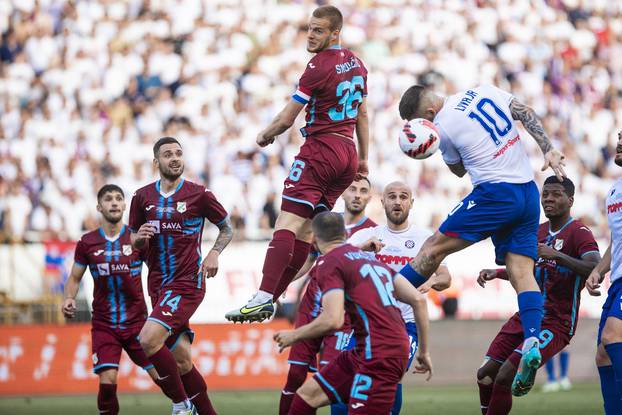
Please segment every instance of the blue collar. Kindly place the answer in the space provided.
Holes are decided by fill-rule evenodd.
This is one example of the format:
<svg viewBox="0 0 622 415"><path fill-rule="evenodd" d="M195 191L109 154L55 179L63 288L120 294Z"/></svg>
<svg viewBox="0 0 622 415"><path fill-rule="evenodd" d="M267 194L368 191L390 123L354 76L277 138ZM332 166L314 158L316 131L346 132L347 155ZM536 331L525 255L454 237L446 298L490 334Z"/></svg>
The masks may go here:
<svg viewBox="0 0 622 415"><path fill-rule="evenodd" d="M101 228L100 226L99 231L100 235L105 239L110 242L115 242L120 239L120 237L124 234L126 227L127 226L123 225L118 235L114 240L110 240L108 236L105 233L102 226Z"/></svg>
<svg viewBox="0 0 622 415"><path fill-rule="evenodd" d="M567 223L564 224L560 229L556 231L552 231L551 228L551 224L549 220L549 233L551 236L555 236L557 235L566 227L575 220L571 217L570 218Z"/></svg>
<svg viewBox="0 0 622 415"><path fill-rule="evenodd" d="M339 44L335 45L334 45L328 48L329 49L340 50L342 49L341 45L337 45Z"/></svg>
<svg viewBox="0 0 622 415"><path fill-rule="evenodd" d="M183 177L180 182L176 188L172 193L167 196L165 196L161 193L160 184L161 181L159 179L155 184L155 185L157 192L161 195L166 198L168 198L172 196L178 191L179 191L183 184L185 180Z"/></svg>

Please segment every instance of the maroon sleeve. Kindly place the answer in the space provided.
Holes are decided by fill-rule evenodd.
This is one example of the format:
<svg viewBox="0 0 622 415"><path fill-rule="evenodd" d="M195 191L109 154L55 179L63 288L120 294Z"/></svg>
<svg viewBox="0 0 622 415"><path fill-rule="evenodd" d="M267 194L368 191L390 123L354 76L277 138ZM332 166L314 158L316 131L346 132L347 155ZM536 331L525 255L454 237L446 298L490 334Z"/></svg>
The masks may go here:
<svg viewBox="0 0 622 415"><path fill-rule="evenodd" d="M129 228L131 232L135 233L146 221L144 211L142 205L141 196L139 192L136 192L133 196L131 201L129 217Z"/></svg>
<svg viewBox="0 0 622 415"><path fill-rule="evenodd" d="M306 68L299 81L298 90L309 97L312 96L315 91L322 89L326 82L328 77L325 70L324 65L321 64L319 60L314 58L307 64Z"/></svg>
<svg viewBox="0 0 622 415"><path fill-rule="evenodd" d="M325 293L331 290L336 289L345 290L345 283L339 262L334 257L326 257L318 261L316 273L318 275L321 286L322 293Z"/></svg>
<svg viewBox="0 0 622 415"><path fill-rule="evenodd" d="M201 197L200 202L200 211L202 216L206 218L212 223L218 225L222 223L226 219L228 215L227 211L224 208L209 189L205 189Z"/></svg>
<svg viewBox="0 0 622 415"><path fill-rule="evenodd" d="M364 66L363 62L359 59L360 64L361 62L361 67L364 73L363 77L364 79L363 96L367 96L368 95L367 76L368 72L366 67Z"/></svg>
<svg viewBox="0 0 622 415"><path fill-rule="evenodd" d="M582 257L587 254L595 252L599 254L599 249L596 241L590 229L586 225L581 224L581 226L575 230L573 237L574 248L579 257Z"/></svg>
<svg viewBox="0 0 622 415"><path fill-rule="evenodd" d="M88 261L86 245L81 238L77 243L76 246L74 254L74 262L75 264L83 267L87 267L89 261Z"/></svg>

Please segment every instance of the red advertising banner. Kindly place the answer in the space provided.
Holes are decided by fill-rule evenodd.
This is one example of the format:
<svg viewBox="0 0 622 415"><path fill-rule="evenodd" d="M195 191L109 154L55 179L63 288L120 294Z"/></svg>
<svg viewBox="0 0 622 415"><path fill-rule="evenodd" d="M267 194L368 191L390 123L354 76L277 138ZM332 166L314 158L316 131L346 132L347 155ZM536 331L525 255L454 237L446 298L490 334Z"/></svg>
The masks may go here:
<svg viewBox="0 0 622 415"><path fill-rule="evenodd" d="M92 372L90 324L61 326L48 325L38 326L0 326L0 395L25 395L95 393L97 389L97 378ZM272 338L275 331L291 327L285 322L274 322L266 324L238 325L228 324L192 325L196 335L193 347L193 359L199 371L203 374L210 389L259 389L280 388L284 383L288 368L287 353L280 354ZM157 391L155 386L145 371L133 364L124 352L119 367L119 391L128 392Z"/></svg>

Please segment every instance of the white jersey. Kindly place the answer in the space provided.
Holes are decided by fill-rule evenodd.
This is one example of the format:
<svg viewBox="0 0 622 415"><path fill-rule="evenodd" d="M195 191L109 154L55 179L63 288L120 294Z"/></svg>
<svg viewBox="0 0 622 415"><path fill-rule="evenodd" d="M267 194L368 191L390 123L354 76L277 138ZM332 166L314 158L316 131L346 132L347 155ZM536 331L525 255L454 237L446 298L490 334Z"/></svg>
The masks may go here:
<svg viewBox="0 0 622 415"><path fill-rule="evenodd" d="M535 178L526 152L522 144L509 107L513 98L511 94L491 85L483 85L448 97L439 113L435 117L434 122L440 134L440 147L445 163L454 164L462 162L471 178L473 186L482 183L496 183L500 182L515 183L527 183Z"/></svg>
<svg viewBox="0 0 622 415"><path fill-rule="evenodd" d="M387 265L397 273L411 260L416 256L426 239L433 234L431 231L426 229L418 229L414 225L410 225L407 229L400 231L393 231L386 225L380 225L375 227L365 228L355 233L349 238L348 243L355 245L359 245L373 237L378 239L386 245L376 254L376 258L381 262ZM411 306L397 301L405 323L414 322L413 310Z"/></svg>
<svg viewBox="0 0 622 415"><path fill-rule="evenodd" d="M622 179L619 179L610 190L606 200L606 205L608 221L608 225L611 231L611 270L610 279L612 283L622 277Z"/></svg>

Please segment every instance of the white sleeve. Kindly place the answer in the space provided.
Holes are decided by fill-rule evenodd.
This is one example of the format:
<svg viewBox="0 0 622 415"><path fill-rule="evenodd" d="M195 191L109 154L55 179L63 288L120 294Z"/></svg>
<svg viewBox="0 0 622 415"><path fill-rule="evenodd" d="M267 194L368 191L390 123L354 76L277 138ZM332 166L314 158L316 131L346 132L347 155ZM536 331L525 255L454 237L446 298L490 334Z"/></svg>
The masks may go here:
<svg viewBox="0 0 622 415"><path fill-rule="evenodd" d="M360 230L351 235L347 242L348 243L352 245L357 246L365 242L369 239L370 239L372 235L370 234L369 230L374 228L367 228Z"/></svg>
<svg viewBox="0 0 622 415"><path fill-rule="evenodd" d="M436 125L439 131L440 137L440 142L439 147L441 151L444 162L449 165L458 164L462 160L460 155L450 138L445 132L440 125Z"/></svg>
<svg viewBox="0 0 622 415"><path fill-rule="evenodd" d="M514 98L513 94L512 94L493 85L488 85L489 88L494 91L495 94L504 102L509 106L511 102Z"/></svg>

